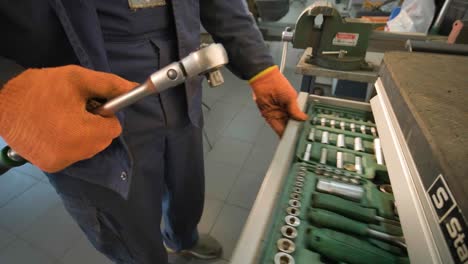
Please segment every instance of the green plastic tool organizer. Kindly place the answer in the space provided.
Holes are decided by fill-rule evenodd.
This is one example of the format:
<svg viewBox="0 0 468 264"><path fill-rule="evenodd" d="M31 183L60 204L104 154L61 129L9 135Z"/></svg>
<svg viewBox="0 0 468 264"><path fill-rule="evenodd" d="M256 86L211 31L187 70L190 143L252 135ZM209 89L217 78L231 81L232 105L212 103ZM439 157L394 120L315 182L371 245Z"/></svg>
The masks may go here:
<svg viewBox="0 0 468 264"><path fill-rule="evenodd" d="M286 179L276 207L271 229L265 242L260 263L300 264L331 263L409 263L401 229L387 172L385 165L377 163L374 151L374 140L378 135L371 112L332 106L316 103L309 105L308 113L310 120L305 121L296 146L296 154ZM354 146L356 137L361 138L362 148L355 150ZM361 171L356 170L356 157L362 158ZM323 148L327 149L326 161L320 159ZM341 152L342 164L337 164L337 152ZM328 132L327 141L322 143L323 132ZM329 186L339 186L341 191L336 192ZM338 135L343 139L337 147ZM308 148L309 154L305 154Z"/></svg>

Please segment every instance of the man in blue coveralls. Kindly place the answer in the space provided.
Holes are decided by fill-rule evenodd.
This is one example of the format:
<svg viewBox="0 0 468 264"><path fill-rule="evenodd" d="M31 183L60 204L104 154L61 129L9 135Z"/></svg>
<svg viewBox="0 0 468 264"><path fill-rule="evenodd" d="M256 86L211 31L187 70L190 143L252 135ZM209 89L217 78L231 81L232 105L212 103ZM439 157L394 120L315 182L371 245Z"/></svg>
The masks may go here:
<svg viewBox="0 0 468 264"><path fill-rule="evenodd" d="M199 49L200 21L217 42L224 44L230 58L229 69L241 78L248 80L261 113L276 132L281 135L288 119L305 120L306 115L299 110L295 100L297 94L275 65L247 9L243 0L28 0L19 1L7 0L0 3L0 30L2 37L0 44L0 134L13 149L45 172L61 197L67 209L96 248L116 263L167 263L167 251L188 254L203 259L217 258L222 248L213 238L198 233L196 228L203 210L204 194L204 176L202 143L201 78L195 78L176 88L148 97L108 118L93 115L84 109L89 98L112 98L131 89L158 69ZM161 217L164 217L164 230L160 230Z"/></svg>

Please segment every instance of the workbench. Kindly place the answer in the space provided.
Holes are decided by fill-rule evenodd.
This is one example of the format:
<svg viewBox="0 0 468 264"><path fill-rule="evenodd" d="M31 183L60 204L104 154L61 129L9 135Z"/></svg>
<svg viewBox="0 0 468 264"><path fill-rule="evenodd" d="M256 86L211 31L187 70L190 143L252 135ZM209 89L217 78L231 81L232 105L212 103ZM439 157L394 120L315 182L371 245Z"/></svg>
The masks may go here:
<svg viewBox="0 0 468 264"><path fill-rule="evenodd" d="M468 120L468 57L400 52L391 52L385 54L375 86L377 95L371 99L370 104L334 98L315 96L301 91L297 101L304 111L309 104L319 103L355 109L372 111L378 131L387 168L408 250L410 263L466 263L468 258L466 220L468 209ZM296 159L295 152L297 142L305 124L290 120L271 163L233 255L232 263L266 263L261 261L272 227L280 198Z"/></svg>
<svg viewBox="0 0 468 264"><path fill-rule="evenodd" d="M303 75L301 87L301 91L313 94L316 77L325 77L366 83L370 84L367 89L365 101L368 102L374 91L373 86L378 77L379 66L383 57L383 53L373 52L367 52L366 56L366 60L372 68L372 70L343 71L331 69L308 63L305 61L312 55L312 48L307 48L301 57L296 67L295 73Z"/></svg>

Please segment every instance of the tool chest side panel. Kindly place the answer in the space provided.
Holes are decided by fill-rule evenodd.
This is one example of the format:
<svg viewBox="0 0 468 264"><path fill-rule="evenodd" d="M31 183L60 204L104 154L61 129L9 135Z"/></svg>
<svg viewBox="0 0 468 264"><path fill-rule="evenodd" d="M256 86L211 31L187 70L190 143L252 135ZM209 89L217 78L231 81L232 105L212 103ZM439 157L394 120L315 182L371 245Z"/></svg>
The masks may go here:
<svg viewBox="0 0 468 264"><path fill-rule="evenodd" d="M405 138L419 171L426 190L430 188L440 173L444 178L465 218L468 213L468 155L468 57L416 53L391 52L386 54L381 72L383 86L387 93Z"/></svg>
<svg viewBox="0 0 468 264"><path fill-rule="evenodd" d="M399 126L394 113L391 108L388 98L382 86L382 82L379 79L376 83L376 88L378 95L371 100L371 104L376 121L376 124L379 129L382 140L382 144L391 182L393 187L402 225L408 245L410 258L415 263L444 263L448 264L452 263L448 248L443 241L443 236L438 227L438 223L435 216L432 212L429 199L427 196L411 155L406 144L404 142L404 137Z"/></svg>

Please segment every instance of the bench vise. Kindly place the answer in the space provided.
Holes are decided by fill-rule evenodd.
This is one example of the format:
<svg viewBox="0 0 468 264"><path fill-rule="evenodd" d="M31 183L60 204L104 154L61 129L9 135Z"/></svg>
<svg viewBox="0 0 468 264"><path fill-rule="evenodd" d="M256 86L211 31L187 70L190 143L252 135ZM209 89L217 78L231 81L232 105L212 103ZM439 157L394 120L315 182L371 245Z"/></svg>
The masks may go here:
<svg viewBox="0 0 468 264"><path fill-rule="evenodd" d="M373 25L370 23L342 18L338 11L334 7L331 3L319 0L304 10L299 17L296 23L294 31L288 28L283 32L282 39L285 43L292 42L294 48L301 49L312 47L312 55L306 62L326 68L338 70L371 70L372 68L365 60L369 37L373 29Z"/></svg>

